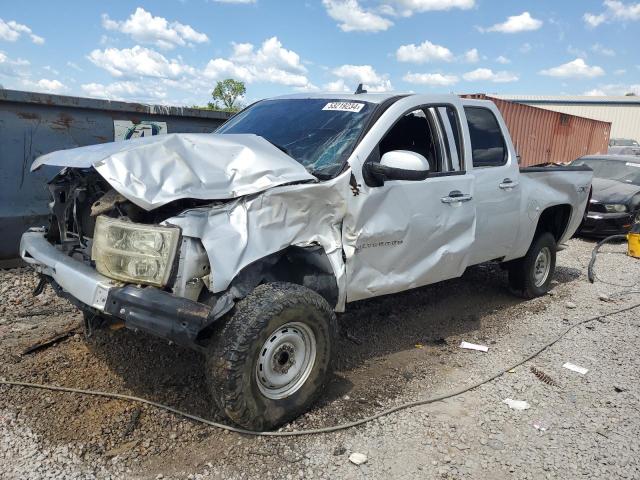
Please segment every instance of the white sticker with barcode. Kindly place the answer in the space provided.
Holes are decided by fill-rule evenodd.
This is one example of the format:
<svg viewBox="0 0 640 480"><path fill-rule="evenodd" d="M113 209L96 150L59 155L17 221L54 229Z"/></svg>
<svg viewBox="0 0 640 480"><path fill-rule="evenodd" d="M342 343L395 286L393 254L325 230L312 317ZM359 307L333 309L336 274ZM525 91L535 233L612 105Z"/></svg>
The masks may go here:
<svg viewBox="0 0 640 480"><path fill-rule="evenodd" d="M322 110L329 111L334 111L355 112L360 112L364 106L364 103L346 102L329 102Z"/></svg>

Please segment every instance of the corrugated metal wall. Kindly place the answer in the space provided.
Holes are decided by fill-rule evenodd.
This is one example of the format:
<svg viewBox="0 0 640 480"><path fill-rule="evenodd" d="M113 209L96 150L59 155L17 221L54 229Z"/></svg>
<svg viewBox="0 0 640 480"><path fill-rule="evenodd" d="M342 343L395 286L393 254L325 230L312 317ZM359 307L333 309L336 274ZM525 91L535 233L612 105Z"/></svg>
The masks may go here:
<svg viewBox="0 0 640 480"><path fill-rule="evenodd" d="M573 115L559 113L518 103L510 102L482 94L461 95L466 98L486 99L494 102L504 118L517 151L520 156L520 165L527 166L548 163L567 163L584 155L607 153L610 131L610 123L590 119Z"/></svg>
<svg viewBox="0 0 640 480"><path fill-rule="evenodd" d="M640 105L576 104L555 104L542 103L534 105L538 108L590 118L611 123L611 138L626 138L640 141Z"/></svg>
<svg viewBox="0 0 640 480"><path fill-rule="evenodd" d="M114 120L130 121L136 124L142 121L151 121L166 124L167 133L210 132L230 117L228 113L163 106L139 104L7 90L0 90L0 230L3 236L0 246L0 260L17 256L19 237L28 227L46 224L48 196L46 182L59 170L52 167L43 168L31 175L29 168L36 157L53 151L106 142L114 141Z"/></svg>

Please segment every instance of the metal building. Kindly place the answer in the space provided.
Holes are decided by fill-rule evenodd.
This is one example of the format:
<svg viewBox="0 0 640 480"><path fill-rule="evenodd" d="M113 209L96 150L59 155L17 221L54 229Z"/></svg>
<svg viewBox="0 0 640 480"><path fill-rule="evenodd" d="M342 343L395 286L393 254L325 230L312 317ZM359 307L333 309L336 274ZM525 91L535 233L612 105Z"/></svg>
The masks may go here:
<svg viewBox="0 0 640 480"><path fill-rule="evenodd" d="M46 225L49 199L46 183L58 171L49 167L30 174L30 167L36 157L53 151L135 137L168 133L204 133L212 131L229 117L229 113L165 106L140 104L0 89L0 230L3 236L0 245L0 261L17 257L20 236L29 226Z"/></svg>
<svg viewBox="0 0 640 480"><path fill-rule="evenodd" d="M529 166L550 163L567 163L585 155L606 153L609 141L610 123L564 113L560 113L519 103L503 100L493 95L475 94L461 96L468 98L484 99L493 101L500 111L504 119L519 157L520 166Z"/></svg>
<svg viewBox="0 0 640 480"><path fill-rule="evenodd" d="M491 95L497 98L533 106L545 109L608 122L612 123L611 132L611 138L629 138L640 142L640 96L548 96L526 95Z"/></svg>

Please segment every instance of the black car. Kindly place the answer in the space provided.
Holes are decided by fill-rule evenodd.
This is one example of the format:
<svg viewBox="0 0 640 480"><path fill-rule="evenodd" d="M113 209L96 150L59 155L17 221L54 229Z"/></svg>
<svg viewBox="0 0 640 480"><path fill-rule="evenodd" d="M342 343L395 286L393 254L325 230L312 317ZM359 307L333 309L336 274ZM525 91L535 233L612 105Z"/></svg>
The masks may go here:
<svg viewBox="0 0 640 480"><path fill-rule="evenodd" d="M618 155L602 155L600 156L586 156L573 161L571 165L586 165L593 169L594 173L592 194L586 218L578 233L587 236L603 237L616 234L627 233L635 222L640 222L640 158L636 156Z"/></svg>

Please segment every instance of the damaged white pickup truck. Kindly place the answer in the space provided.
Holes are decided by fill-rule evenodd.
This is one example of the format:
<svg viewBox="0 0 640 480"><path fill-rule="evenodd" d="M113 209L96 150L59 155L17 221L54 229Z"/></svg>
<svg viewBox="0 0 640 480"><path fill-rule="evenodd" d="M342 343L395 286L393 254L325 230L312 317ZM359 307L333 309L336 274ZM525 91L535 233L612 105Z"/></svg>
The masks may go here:
<svg viewBox="0 0 640 480"><path fill-rule="evenodd" d="M23 234L20 253L56 290L83 310L88 329L110 320L205 352L206 370L212 398L231 420L249 429L271 429L304 413L319 394L329 372L337 325L335 312L342 312L349 302L397 292L461 276L467 267L487 261L501 261L509 271L510 288L528 298L547 293L554 271L557 245L571 237L581 222L588 201L592 172L586 167L555 167L519 168L517 156L501 115L493 103L449 96L374 94L340 95L309 95L283 97L256 102L211 134L174 134L53 152L37 159L31 170L47 165L66 167L50 182L51 224Z"/></svg>

